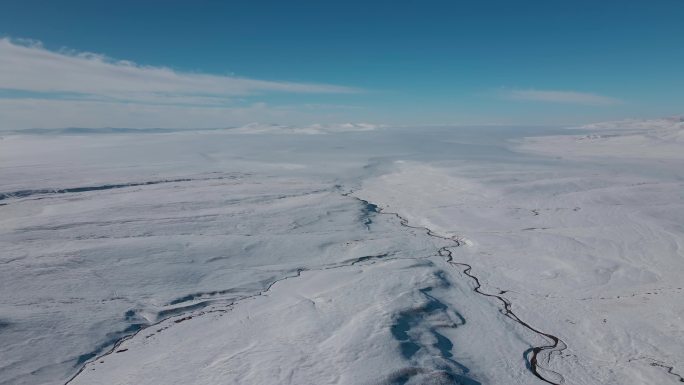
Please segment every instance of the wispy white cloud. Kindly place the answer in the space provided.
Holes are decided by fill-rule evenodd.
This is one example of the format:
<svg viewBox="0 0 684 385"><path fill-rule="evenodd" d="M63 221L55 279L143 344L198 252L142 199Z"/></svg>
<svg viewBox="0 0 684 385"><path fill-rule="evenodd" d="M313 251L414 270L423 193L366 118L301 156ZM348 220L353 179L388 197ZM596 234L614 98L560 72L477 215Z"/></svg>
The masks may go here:
<svg viewBox="0 0 684 385"><path fill-rule="evenodd" d="M257 123L251 123L231 130L230 133L245 134L262 134L266 133L273 134L325 134L345 132L355 132L372 131L385 126L369 123L362 123L323 124L297 125L267 124Z"/></svg>
<svg viewBox="0 0 684 385"><path fill-rule="evenodd" d="M50 51L37 42L0 37L0 131L27 128L91 127L137 127L191 128L235 126L258 120L298 123L316 121L333 121L339 119L331 105L308 104L276 106L262 102L271 94L280 93L318 94L322 93L343 94L363 92L357 88L324 84L273 81L177 71L169 68L140 65L129 61L114 60L103 55L69 50Z"/></svg>
<svg viewBox="0 0 684 385"><path fill-rule="evenodd" d="M606 96L590 93L571 91L547 90L537 90L530 89L526 90L515 90L503 91L503 97L514 100L547 102L558 103L577 104L597 106L603 106L614 105L623 103L621 100Z"/></svg>
<svg viewBox="0 0 684 385"><path fill-rule="evenodd" d="M360 91L353 88L334 85L270 81L245 78L174 71L170 68L145 66L128 61L117 61L98 54L62 50L57 52L46 49L39 43L1 38L0 43L0 89L7 89L38 93L69 94L72 99L104 101L109 102L212 105L223 104L234 97L275 92L298 93L350 93Z"/></svg>

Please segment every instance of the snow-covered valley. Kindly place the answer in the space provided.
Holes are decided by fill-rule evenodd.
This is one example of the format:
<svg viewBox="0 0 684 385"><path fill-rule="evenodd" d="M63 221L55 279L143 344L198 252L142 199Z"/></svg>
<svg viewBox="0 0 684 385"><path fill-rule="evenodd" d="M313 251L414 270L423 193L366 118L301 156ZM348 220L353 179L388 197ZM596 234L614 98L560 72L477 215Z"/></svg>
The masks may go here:
<svg viewBox="0 0 684 385"><path fill-rule="evenodd" d="M270 128L142 133L5 135L0 142L0 355L0 384L265 384L614 384L679 383L684 369L684 253L684 161L680 155L681 122L630 125L629 131L599 125L573 130L512 128L378 128L364 125L282 130Z"/></svg>

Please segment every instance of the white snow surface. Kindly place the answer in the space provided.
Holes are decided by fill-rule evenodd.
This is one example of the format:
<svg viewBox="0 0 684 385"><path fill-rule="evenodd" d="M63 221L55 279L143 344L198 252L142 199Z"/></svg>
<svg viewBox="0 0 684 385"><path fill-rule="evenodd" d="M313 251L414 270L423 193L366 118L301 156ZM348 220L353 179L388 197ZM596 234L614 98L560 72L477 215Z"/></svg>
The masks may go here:
<svg viewBox="0 0 684 385"><path fill-rule="evenodd" d="M563 152L571 152L573 156L594 157L646 158L651 159L684 159L684 118L676 117L651 120L630 120L595 123L576 128L590 133L579 135L563 135L541 138L528 138L523 141L519 149L542 154L562 156ZM562 147L566 151L559 151Z"/></svg>
<svg viewBox="0 0 684 385"><path fill-rule="evenodd" d="M561 338L557 348L540 352L538 372L553 384L676 384L684 370L684 302L681 276L684 271L684 161L671 146L681 146L681 122L671 119L651 122L594 125L582 128L586 132L514 128L427 128L322 130L329 135L276 135L283 130L245 128L254 135L237 135L229 130L144 133L4 135L0 145L0 384L447 384L543 384L526 363L531 349L552 342L538 331ZM600 137L598 147L578 145L578 136ZM520 323L506 316L501 300L481 293L504 297ZM664 135L674 135L672 140L651 140Z"/></svg>

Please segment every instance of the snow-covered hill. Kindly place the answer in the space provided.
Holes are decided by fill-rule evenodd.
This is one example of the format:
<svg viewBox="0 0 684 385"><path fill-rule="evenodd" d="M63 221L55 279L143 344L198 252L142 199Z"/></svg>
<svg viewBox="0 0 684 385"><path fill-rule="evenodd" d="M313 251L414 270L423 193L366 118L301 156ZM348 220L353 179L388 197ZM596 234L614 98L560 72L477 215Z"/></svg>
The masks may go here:
<svg viewBox="0 0 684 385"><path fill-rule="evenodd" d="M52 135L6 135L0 143L0 289L0 384L205 384L228 383L251 384L444 384L609 384L678 383L684 364L684 309L682 284L684 231L683 161L674 149L680 145L681 120L594 125L586 133L496 128L324 128L325 135L276 135L284 129L243 128L253 135L236 135L234 130Z"/></svg>

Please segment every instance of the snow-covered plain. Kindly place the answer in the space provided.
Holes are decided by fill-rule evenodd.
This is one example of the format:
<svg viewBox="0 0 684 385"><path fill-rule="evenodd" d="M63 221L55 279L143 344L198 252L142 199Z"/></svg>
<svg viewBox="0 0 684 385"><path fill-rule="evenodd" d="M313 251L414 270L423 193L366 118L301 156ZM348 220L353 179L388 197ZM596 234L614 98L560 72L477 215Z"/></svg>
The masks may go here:
<svg viewBox="0 0 684 385"><path fill-rule="evenodd" d="M684 118L679 117L651 120L630 120L605 122L586 125L576 128L588 132L587 134L569 136L565 135L539 138L527 138L522 141L519 149L553 156L557 147L562 148L564 153L570 153L574 157L618 157L628 159L635 158L640 159L644 158L665 160L670 159L680 160L684 159Z"/></svg>
<svg viewBox="0 0 684 385"><path fill-rule="evenodd" d="M684 364L684 305L681 275L684 270L684 160L671 147L683 144L675 140L651 141L656 132L682 136L679 120L584 127L582 132L523 128L386 128L363 125L298 128L254 125L238 129L144 133L111 131L107 134L5 134L0 145L0 384L265 384L534 384L538 383L613 384L678 383ZM581 138L604 138L596 149L577 148Z"/></svg>

